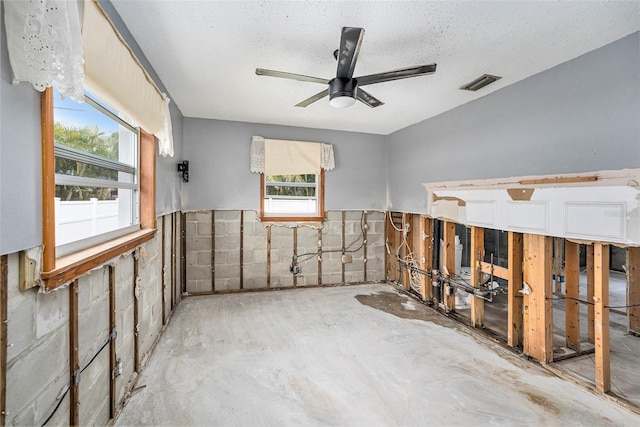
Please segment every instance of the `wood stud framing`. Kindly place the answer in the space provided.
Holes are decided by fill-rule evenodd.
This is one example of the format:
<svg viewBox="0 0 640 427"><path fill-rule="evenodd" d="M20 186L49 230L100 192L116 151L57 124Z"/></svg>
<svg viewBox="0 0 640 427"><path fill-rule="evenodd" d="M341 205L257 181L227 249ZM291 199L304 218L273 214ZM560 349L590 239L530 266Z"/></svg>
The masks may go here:
<svg viewBox="0 0 640 427"><path fill-rule="evenodd" d="M523 243L524 249L524 267L523 271L524 281L530 289L530 293L524 295L524 341L523 352L541 362L552 362L552 337L552 237L537 235L525 234Z"/></svg>
<svg viewBox="0 0 640 427"><path fill-rule="evenodd" d="M580 322L579 283L580 279L579 258L579 253L580 245L565 239L564 257L565 255L565 318L566 346L578 352L580 351Z"/></svg>
<svg viewBox="0 0 640 427"><path fill-rule="evenodd" d="M297 247L298 243L297 238L297 231L298 231L297 227L293 227L292 229L293 243L293 260L292 264L293 266L297 266ZM297 275L293 273L293 286L296 287L297 285ZM344 280L344 266L343 268L343 282ZM343 236L344 234L344 221L343 223Z"/></svg>
<svg viewBox="0 0 640 427"><path fill-rule="evenodd" d="M424 271L431 271L432 267L432 252L433 248L432 235L433 220L422 215L419 220L420 249L419 250L419 262L420 268ZM421 288L421 296L423 301L431 301L432 297L432 286L429 276L423 274Z"/></svg>
<svg viewBox="0 0 640 427"><path fill-rule="evenodd" d="M161 257L161 267L162 271L161 282L161 302L162 307L161 309L162 321L163 327L166 323L166 309L165 305L166 293L166 267L167 269L166 260L166 220L165 216L162 216L162 222L161 237L162 244Z"/></svg>
<svg viewBox="0 0 640 427"><path fill-rule="evenodd" d="M211 209L211 254L210 258L211 262L211 293L215 292L215 233L215 211Z"/></svg>
<svg viewBox="0 0 640 427"><path fill-rule="evenodd" d="M79 326L78 319L78 279L71 282L69 289L69 346L70 378L70 414L69 423L72 427L80 425L79 416L80 394L79 383L80 379L79 352L79 337L78 330Z"/></svg>
<svg viewBox="0 0 640 427"><path fill-rule="evenodd" d="M5 426L6 410L6 386L7 364L7 329L8 307L8 256L3 254L0 258L0 426Z"/></svg>
<svg viewBox="0 0 640 427"><path fill-rule="evenodd" d="M116 342L114 334L116 330L116 319L117 315L116 310L116 293L115 266L111 265L108 266L109 286L109 335L110 333L109 350L110 354L109 359L109 371L110 377L109 390L110 412L110 419L114 419L116 412L116 382L117 380L115 375L117 362L116 357Z"/></svg>
<svg viewBox="0 0 640 427"><path fill-rule="evenodd" d="M484 228L473 226L471 230L470 262L471 270L471 285L476 288L479 288L482 281L482 273L478 267L479 267L484 257ZM479 297L473 297L471 300L471 322L474 327L479 327L484 325L484 299Z"/></svg>
<svg viewBox="0 0 640 427"><path fill-rule="evenodd" d="M454 280L456 279L455 270L455 223L446 221L443 224L444 257L443 262L444 267L448 270L448 277ZM455 289L448 285L444 285L444 297L443 299L446 312L450 312L455 311Z"/></svg>
<svg viewBox="0 0 640 427"><path fill-rule="evenodd" d="M134 335L134 370L137 374L141 372L139 349L139 327L140 329L139 320L139 282L140 284L139 275L139 249L133 252L133 281L132 279L133 287L133 313L134 321L133 319ZM172 303L172 310L173 308L173 301Z"/></svg>
<svg viewBox="0 0 640 427"><path fill-rule="evenodd" d="M271 225L268 225L266 230L267 236L267 252L266 257L267 261L266 262L267 284L267 288L271 288L271 233L272 229Z"/></svg>
<svg viewBox="0 0 640 427"><path fill-rule="evenodd" d="M594 303L595 363L595 377L596 389L602 393L610 392L610 347L609 322L609 245L598 243L594 243L594 295L593 299Z"/></svg>
<svg viewBox="0 0 640 427"><path fill-rule="evenodd" d="M587 300L589 303L593 302L594 292L594 247L592 243L586 247L587 280ZM587 309L588 339L590 343L594 343L595 336L594 323L594 304L588 304Z"/></svg>
<svg viewBox="0 0 640 427"><path fill-rule="evenodd" d="M636 334L640 333L640 247L631 247L627 249L627 258L626 262L627 270L627 305L629 306L627 310L628 320L628 331Z"/></svg>
<svg viewBox="0 0 640 427"><path fill-rule="evenodd" d="M509 268L508 281L508 317L507 340L509 346L516 347L521 346L523 342L523 295L521 292L523 285L523 234L509 231L508 236L508 264Z"/></svg>

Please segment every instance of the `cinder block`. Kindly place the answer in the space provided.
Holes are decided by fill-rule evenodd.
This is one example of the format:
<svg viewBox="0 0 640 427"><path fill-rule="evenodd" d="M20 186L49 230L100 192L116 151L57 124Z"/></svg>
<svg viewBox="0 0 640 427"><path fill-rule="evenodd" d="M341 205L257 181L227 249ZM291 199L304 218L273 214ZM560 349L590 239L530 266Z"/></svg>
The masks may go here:
<svg viewBox="0 0 640 427"><path fill-rule="evenodd" d="M215 217L216 221L224 221L222 222L234 221L239 222L240 216L240 211L236 210L216 210L215 214L216 216Z"/></svg>
<svg viewBox="0 0 640 427"><path fill-rule="evenodd" d="M215 247L216 251L221 250L225 250L239 249L240 243L239 234L235 236L216 236L215 243ZM191 250L188 247L187 250Z"/></svg>
<svg viewBox="0 0 640 427"><path fill-rule="evenodd" d="M78 333L79 353L80 366L84 366L95 355L103 344L108 340L109 332L109 310L108 295L104 295L103 298L94 301L88 309L79 314L78 324L79 323Z"/></svg>
<svg viewBox="0 0 640 427"><path fill-rule="evenodd" d="M82 398L79 408L79 417L81 425L107 425L109 420L109 407L104 405L109 399L109 382L105 380L109 375L109 351L102 351L96 358L87 368L83 373L79 387Z"/></svg>
<svg viewBox="0 0 640 427"><path fill-rule="evenodd" d="M197 234L200 236L210 236L211 234L211 223L209 218L209 221L205 222L198 222L197 225Z"/></svg>
<svg viewBox="0 0 640 427"><path fill-rule="evenodd" d="M196 235L197 231L197 223L192 221L187 221L186 226L185 232L187 237L192 237ZM170 233L165 236L171 236L172 234L171 235ZM166 239L169 240L171 239Z"/></svg>
<svg viewBox="0 0 640 427"><path fill-rule="evenodd" d="M334 273L326 274L325 273L323 269L323 284L326 285L330 285L341 284L342 282L341 278L341 274Z"/></svg>
<svg viewBox="0 0 640 427"><path fill-rule="evenodd" d="M245 264L243 271L243 276L245 279L250 278L257 278L266 284L266 264L258 263L252 264Z"/></svg>
<svg viewBox="0 0 640 427"><path fill-rule="evenodd" d="M186 242L186 246L187 252L195 250L205 250L211 248L211 237L199 236L198 237L188 238ZM217 239L216 242L217 245Z"/></svg>
<svg viewBox="0 0 640 427"><path fill-rule="evenodd" d="M245 234L243 241L243 248L246 250L262 249L266 249L267 245L267 241L266 236L254 236Z"/></svg>
<svg viewBox="0 0 640 427"><path fill-rule="evenodd" d="M187 280L211 280L211 268L207 266L201 266L196 265L188 267L190 268L187 271Z"/></svg>
<svg viewBox="0 0 640 427"><path fill-rule="evenodd" d="M187 219L189 220L187 221L192 220L196 222L211 222L211 213L208 211L199 211L197 212L192 214L192 219Z"/></svg>
<svg viewBox="0 0 640 427"><path fill-rule="evenodd" d="M211 266L211 251L209 250L207 251L199 251L195 253L196 257L196 264L200 266Z"/></svg>
<svg viewBox="0 0 640 427"><path fill-rule="evenodd" d="M261 263L265 265L266 267L267 255L267 250L265 249L257 249L252 251L253 255L253 262L256 263Z"/></svg>
<svg viewBox="0 0 640 427"><path fill-rule="evenodd" d="M69 286L63 288L59 288L52 292L45 294L37 294L36 299L36 337L39 339L57 329L64 327L68 324L69 314L68 308L69 294Z"/></svg>

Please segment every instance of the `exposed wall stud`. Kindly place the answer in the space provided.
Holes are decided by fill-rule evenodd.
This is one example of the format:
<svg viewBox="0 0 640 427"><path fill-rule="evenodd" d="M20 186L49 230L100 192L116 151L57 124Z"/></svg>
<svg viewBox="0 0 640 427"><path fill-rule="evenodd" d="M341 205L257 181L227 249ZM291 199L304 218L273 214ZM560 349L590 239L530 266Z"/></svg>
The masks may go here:
<svg viewBox="0 0 640 427"><path fill-rule="evenodd" d="M114 265L108 266L109 280L109 326L110 340L109 344L110 356L109 370L110 376L109 390L110 410L110 419L114 419L116 412L116 363L116 336L115 338L117 312L116 314L116 282L115 277L116 269Z"/></svg>
<svg viewBox="0 0 640 427"><path fill-rule="evenodd" d="M345 249L345 220L346 212L342 210L341 215L341 247L344 252ZM341 283L345 284L345 264L341 262Z"/></svg>
<svg viewBox="0 0 640 427"><path fill-rule="evenodd" d="M565 316L566 346L578 352L580 351L580 329L579 282L580 277L579 264L579 253L580 245L565 239L564 257L565 255Z"/></svg>
<svg viewBox="0 0 640 427"><path fill-rule="evenodd" d="M471 269L471 285L476 288L479 288L482 281L482 273L480 270L480 263L484 258L484 228L473 226L471 229L470 261ZM471 322L474 327L481 327L484 323L484 299L479 297L473 297L471 300Z"/></svg>
<svg viewBox="0 0 640 427"><path fill-rule="evenodd" d="M182 293L186 292L187 281L186 272L186 221L186 214L182 212L180 214L180 233L179 237L180 241L180 256L181 262L180 267L181 277L181 281L176 288L177 295L176 300L176 305L182 298Z"/></svg>
<svg viewBox="0 0 640 427"><path fill-rule="evenodd" d="M363 241L363 281L367 283L367 231L368 227L367 220L367 214L365 210L362 215L363 215L363 231L362 229L363 237L362 235Z"/></svg>
<svg viewBox="0 0 640 427"><path fill-rule="evenodd" d="M594 243L594 295L593 300L594 304L595 360L595 375L596 389L601 392L605 393L610 391L610 370L609 303L609 245L598 243Z"/></svg>
<svg viewBox="0 0 640 427"><path fill-rule="evenodd" d="M161 232L162 240L161 269L162 267L161 286L161 300L162 310L161 308L162 321L163 327L166 323L166 309L165 305L166 283L166 267L167 269L166 260L166 215L163 214L161 224L162 222L162 227Z"/></svg>
<svg viewBox="0 0 640 427"><path fill-rule="evenodd" d="M587 281L587 301L593 302L594 290L594 246L592 244L586 246ZM588 338L589 342L593 344L595 339L594 320L594 304L587 304L587 318Z"/></svg>
<svg viewBox="0 0 640 427"><path fill-rule="evenodd" d="M78 325L78 282L77 279L70 283L69 294L69 339L70 351L69 355L70 367L70 418L69 422L71 426L76 426L80 425L79 417L80 393L79 387L80 375L80 371L78 351L79 347Z"/></svg>
<svg viewBox="0 0 640 427"><path fill-rule="evenodd" d="M323 256L319 255L317 263L317 282L319 286L322 285L322 257ZM317 229L318 246L318 250L320 250L322 246L322 227L321 227Z"/></svg>
<svg viewBox="0 0 640 427"><path fill-rule="evenodd" d="M628 315L628 331L636 334L640 334L640 247L628 247L627 252L626 266L627 268L627 295Z"/></svg>
<svg viewBox="0 0 640 427"><path fill-rule="evenodd" d="M420 268L424 271L431 271L432 267L432 253L433 247L432 243L433 233L433 221L429 218L420 215L419 222L419 238L420 244L419 255L419 262ZM421 294L423 301L430 301L432 298L432 286L430 278L426 275L422 275Z"/></svg>
<svg viewBox="0 0 640 427"><path fill-rule="evenodd" d="M272 228L271 225L267 225L266 229L267 235L267 252L266 256L267 260L266 262L267 276L267 288L271 288L271 232Z"/></svg>
<svg viewBox="0 0 640 427"><path fill-rule="evenodd" d="M298 231L297 227L293 227L292 229L293 241L293 261L292 265L295 266L297 265L297 237ZM297 285L297 276L294 272L293 277L293 286L296 287Z"/></svg>
<svg viewBox="0 0 640 427"><path fill-rule="evenodd" d="M133 318L134 334L134 371L140 374L141 370L139 352L139 290L140 283L139 272L139 250L133 251L133 276L132 285L133 291L133 312L134 320Z"/></svg>
<svg viewBox="0 0 640 427"><path fill-rule="evenodd" d="M539 235L525 234L523 239L524 253L524 267L523 271L524 281L532 291L524 297L524 341L523 350L525 354L531 356L541 362L551 362L553 354L552 337L552 248L553 241L551 237Z"/></svg>
<svg viewBox="0 0 640 427"><path fill-rule="evenodd" d="M448 277L451 279L456 279L455 270L456 263L455 262L455 223L446 221L443 224L444 257L443 264L448 272ZM455 311L455 288L448 285L444 285L445 293L444 298L445 311L450 312Z"/></svg>
<svg viewBox="0 0 640 427"><path fill-rule="evenodd" d="M170 312L172 312L175 304L174 298L175 294L176 279L177 269L177 249L176 236L177 234L176 229L177 223L176 216L175 212L171 214L171 275L170 298Z"/></svg>
<svg viewBox="0 0 640 427"><path fill-rule="evenodd" d="M215 292L215 210L211 210L211 268L211 293Z"/></svg>
<svg viewBox="0 0 640 427"><path fill-rule="evenodd" d="M508 234L508 297L508 324L507 333L508 345L512 347L517 347L522 345L523 341L523 300L524 296L521 292L523 285L523 234L510 231Z"/></svg>
<svg viewBox="0 0 640 427"><path fill-rule="evenodd" d="M243 277L244 267L243 263L244 255L244 245L243 247L244 239L244 211L240 210L240 219L239 242L239 285L240 289L244 289Z"/></svg>
<svg viewBox="0 0 640 427"><path fill-rule="evenodd" d="M412 222L412 215L407 213L403 213L402 218L403 239L406 244L404 245L401 244L402 249L401 254L402 259L405 260L410 251L408 242L413 242L412 235L413 235L411 226ZM402 280L404 288L407 291L411 288L411 276L409 268L402 268Z"/></svg>
<svg viewBox="0 0 640 427"><path fill-rule="evenodd" d="M3 254L0 258L0 426L5 426L6 406L6 386L7 364L7 338L8 298L8 256Z"/></svg>

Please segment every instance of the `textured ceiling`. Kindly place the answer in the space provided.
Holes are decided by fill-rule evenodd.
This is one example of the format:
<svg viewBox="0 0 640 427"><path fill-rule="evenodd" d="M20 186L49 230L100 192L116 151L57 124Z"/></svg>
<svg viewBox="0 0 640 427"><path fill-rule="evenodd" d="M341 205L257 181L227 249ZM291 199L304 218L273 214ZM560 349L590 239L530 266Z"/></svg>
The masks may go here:
<svg viewBox="0 0 640 427"><path fill-rule="evenodd" d="M640 29L640 1L621 2L473 1L462 2L348 1L150 1L112 0L113 4L185 116L387 134L446 111L607 44ZM372 109L360 103L346 109L331 108L327 97L305 108L293 106L325 88L319 84L255 75L257 67L331 79L336 74L336 62L331 54L339 46L340 32L342 26L363 27L365 32L354 76L376 73L414 65L436 62L438 66L436 74L366 86L368 91L386 104ZM462 91L458 88L485 73L503 76L501 80L476 92Z"/></svg>

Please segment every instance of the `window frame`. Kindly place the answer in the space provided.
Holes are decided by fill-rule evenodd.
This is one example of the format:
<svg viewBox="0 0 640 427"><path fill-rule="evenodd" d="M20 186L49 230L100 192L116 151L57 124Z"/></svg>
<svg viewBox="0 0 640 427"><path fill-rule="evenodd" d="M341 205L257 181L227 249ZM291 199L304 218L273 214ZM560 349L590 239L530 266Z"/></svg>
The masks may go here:
<svg viewBox="0 0 640 427"><path fill-rule="evenodd" d="M155 137L141 129L139 131L139 149L138 153L139 163L139 221L140 229L108 241L103 242L71 254L57 257L55 241L55 148L53 103L54 104L53 90L50 86L41 95L41 137L42 159L42 202L43 250L41 278L46 292L68 282L107 261L135 248L154 237L156 230L155 197L155 171L156 167L155 148Z"/></svg>
<svg viewBox="0 0 640 427"><path fill-rule="evenodd" d="M266 222L321 222L325 220L324 198L325 171L323 167L318 175L318 181L316 185L317 211L317 216L311 215L293 215L289 216L277 215L271 215L265 212L265 190L266 184L265 179L265 173L260 173L260 220Z"/></svg>

